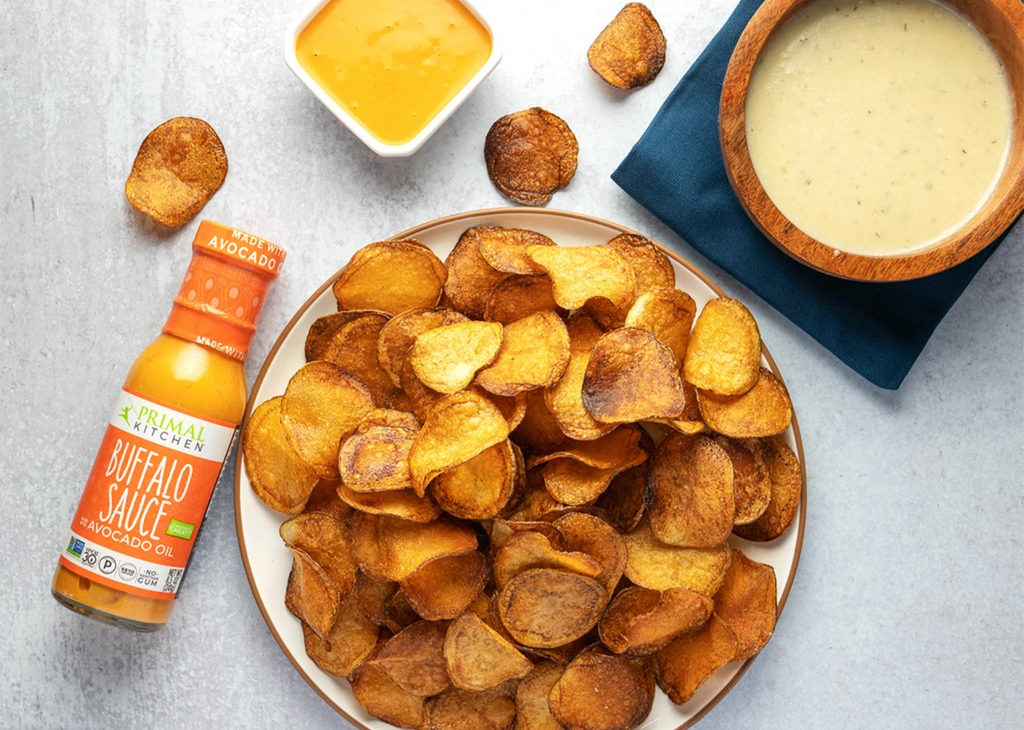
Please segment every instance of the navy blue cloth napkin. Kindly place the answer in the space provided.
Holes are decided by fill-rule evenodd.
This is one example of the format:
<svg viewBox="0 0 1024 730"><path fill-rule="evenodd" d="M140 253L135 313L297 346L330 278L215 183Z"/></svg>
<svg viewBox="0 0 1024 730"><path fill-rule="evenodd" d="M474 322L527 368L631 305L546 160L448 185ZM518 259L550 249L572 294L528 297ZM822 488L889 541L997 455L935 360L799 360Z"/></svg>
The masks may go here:
<svg viewBox="0 0 1024 730"><path fill-rule="evenodd" d="M720 95L728 62L745 25L761 4L761 0L741 0L731 17L677 85L639 141L611 177L615 182L639 203L652 212L695 249L728 272L795 323L867 380L882 388L897 390L934 330L1002 239L958 267L923 279L887 284L851 282L819 273L785 255L756 229L739 204L727 179L719 144L718 119Z"/></svg>

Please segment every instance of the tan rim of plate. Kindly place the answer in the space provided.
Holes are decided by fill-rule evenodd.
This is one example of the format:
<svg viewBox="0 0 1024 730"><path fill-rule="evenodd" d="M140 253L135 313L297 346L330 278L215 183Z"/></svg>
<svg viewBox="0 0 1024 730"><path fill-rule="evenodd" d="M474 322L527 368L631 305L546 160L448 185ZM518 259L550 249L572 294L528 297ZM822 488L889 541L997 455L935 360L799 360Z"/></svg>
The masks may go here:
<svg viewBox="0 0 1024 730"><path fill-rule="evenodd" d="M241 487L242 461L240 454L236 458L234 485L234 501L236 532L242 561L250 587L263 618L282 651L297 672L322 699L356 728L370 730L367 726L346 712L327 696L300 666L280 636L269 616L255 584L241 527L239 496ZM495 215L545 215L557 218L567 218L600 225L627 234L643 235L631 229L596 217L574 212L549 209L489 208L456 214L436 219L396 234L393 238L409 238L435 227L464 219ZM807 494L807 479L802 440L794 406L792 425L803 482L797 540L790 575L778 604L778 614L781 615L798 568L804 536ZM341 273L340 268L302 304L281 333L268 354L250 392L257 393L270 363L297 322L314 301L330 287ZM744 662L730 682L694 716L675 729L687 730L695 725L727 695L749 668L757 655ZM660 250L700 279L719 296L726 297L726 293L691 263L661 244L654 241ZM762 346L763 353L776 377L786 385L767 347ZM240 427L245 428L254 405L251 397Z"/></svg>

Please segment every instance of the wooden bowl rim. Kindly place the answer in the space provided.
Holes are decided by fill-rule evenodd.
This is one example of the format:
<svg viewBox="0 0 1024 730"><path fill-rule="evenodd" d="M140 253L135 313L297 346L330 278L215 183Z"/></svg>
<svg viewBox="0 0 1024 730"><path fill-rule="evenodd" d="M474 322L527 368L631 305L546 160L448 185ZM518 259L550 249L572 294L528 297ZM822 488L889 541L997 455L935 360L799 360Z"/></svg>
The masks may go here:
<svg viewBox="0 0 1024 730"><path fill-rule="evenodd" d="M1003 234L1024 210L1024 166L1012 184L1000 192L998 183L985 202L998 201L986 215L981 209L956 231L925 248L900 254L873 256L841 251L810 236L790 221L769 198L754 169L746 139L745 108L751 75L764 50L778 29L798 11L816 0L765 0L748 22L731 56L724 79L719 112L719 140L728 179L744 211L762 234L789 256L818 271L848 280L883 282L901 281L925 277L952 268L981 252ZM1024 4L1019 0L980 0L995 8L1007 21L1024 53ZM974 236L983 223L995 217L1002 220L985 235ZM1010 86L1016 107L1024 106L1023 91ZM1013 148L1024 143L1011 137L1011 149L1006 165L1013 159ZM956 12L976 26L971 17L954 8ZM1024 135L1024 130L1011 130L1011 135ZM742 170L749 170L749 174L739 175ZM767 21L775 15L775 22ZM1017 152L1024 157L1024 149Z"/></svg>

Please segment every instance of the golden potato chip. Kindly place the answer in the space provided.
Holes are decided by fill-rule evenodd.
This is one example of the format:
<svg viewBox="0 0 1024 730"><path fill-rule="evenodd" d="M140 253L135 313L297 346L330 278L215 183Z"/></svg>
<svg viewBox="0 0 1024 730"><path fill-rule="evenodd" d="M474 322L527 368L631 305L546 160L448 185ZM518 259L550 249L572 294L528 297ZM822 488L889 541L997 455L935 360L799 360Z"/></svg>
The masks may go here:
<svg viewBox="0 0 1024 730"><path fill-rule="evenodd" d="M655 682L653 669L647 660L609 654L597 647L586 650L570 662L550 691L549 698L551 712L556 721L565 727L592 730L630 730L639 726L648 715L653 705Z"/></svg>
<svg viewBox="0 0 1024 730"><path fill-rule="evenodd" d="M598 626L602 642L614 653L635 656L644 656L656 653L669 644L677 636L697 629L708 620L716 605L712 600L696 592L683 588L675 588L660 592L638 586L632 586L617 594L607 609Z"/></svg>
<svg viewBox="0 0 1024 730"><path fill-rule="evenodd" d="M708 391L698 391L698 400L703 420L709 428L718 433L735 438L761 437L777 435L788 429L792 418L792 405L786 388L768 369L760 368L756 384L742 395L728 397L716 395Z"/></svg>
<svg viewBox="0 0 1024 730"><path fill-rule="evenodd" d="M624 425L593 441L568 441L549 453L532 456L527 463L527 468L532 468L556 459L569 458L591 467L605 469L618 466L633 459L637 455L641 453L646 460L646 453L640 448L641 430L634 425Z"/></svg>
<svg viewBox="0 0 1024 730"><path fill-rule="evenodd" d="M606 246L565 247L528 246L526 251L529 258L544 268L553 283L553 294L558 305L568 310L578 309L595 297L604 297L614 306L620 308L628 306L636 297L636 280L633 272L627 261L615 250Z"/></svg>
<svg viewBox="0 0 1024 730"><path fill-rule="evenodd" d="M487 394L487 398L493 402L500 410L508 423L508 427L510 432L516 429L525 417L527 406L527 393L524 392L512 397L508 397L492 394Z"/></svg>
<svg viewBox="0 0 1024 730"><path fill-rule="evenodd" d="M548 393L539 389L526 392L526 409L522 421L516 428L513 435L514 440L525 449L532 451L546 451L558 446L566 437L546 403ZM562 378L563 382L568 375L567 372Z"/></svg>
<svg viewBox="0 0 1024 730"><path fill-rule="evenodd" d="M748 524L756 520L767 508L771 498L772 487L768 467L761 442L755 439L738 440L718 435L715 439L729 457L733 468L733 490L735 501L734 525Z"/></svg>
<svg viewBox="0 0 1024 730"><path fill-rule="evenodd" d="M627 560L627 549L622 536L610 525L594 515L582 513L568 513L558 518L554 524L564 538L568 550L586 553L603 565L603 571L596 577L610 596L623 574Z"/></svg>
<svg viewBox="0 0 1024 730"><path fill-rule="evenodd" d="M340 310L371 309L396 315L416 307L435 307L448 277L445 266L430 249L413 240L388 240L370 244L357 251L340 273L333 286L333 292Z"/></svg>
<svg viewBox="0 0 1024 730"><path fill-rule="evenodd" d="M409 356L415 372L420 381L432 389L442 393L453 393L462 390L470 384L478 371L493 362L503 342L503 327L500 323L469 321L440 327L424 332L417 336Z"/></svg>
<svg viewBox="0 0 1024 730"><path fill-rule="evenodd" d="M418 523L425 523L433 521L442 513L442 509L430 495L418 496L414 491L407 489L379 492L355 492L341 483L337 489L340 498L354 510L375 515L389 515Z"/></svg>
<svg viewBox="0 0 1024 730"><path fill-rule="evenodd" d="M624 328L604 334L596 343L586 370L582 394L583 402L589 412L596 420L607 423L625 423L657 418L671 418L680 416L685 406L685 396L675 357L670 349L649 332L634 328Z"/></svg>
<svg viewBox="0 0 1024 730"><path fill-rule="evenodd" d="M664 66L667 43L660 27L650 10L644 4L631 2L624 6L609 25L601 32L589 49L587 55L590 68L607 83L622 90L629 90L647 85L653 81Z"/></svg>
<svg viewBox="0 0 1024 730"><path fill-rule="evenodd" d="M529 275L543 273L543 269L526 256L526 247L530 245L553 246L558 245L545 235L529 230L491 226L470 228L465 235L472 235L477 238L480 252L482 256L492 268L504 273Z"/></svg>
<svg viewBox="0 0 1024 730"><path fill-rule="evenodd" d="M482 592L475 597L466 610L473 613L489 624L490 597L487 593Z"/></svg>
<svg viewBox="0 0 1024 730"><path fill-rule="evenodd" d="M636 529L623 536L628 553L624 576L637 585L655 590L663 591L673 588L687 588L707 596L713 596L723 582L731 557L728 545L724 544L711 548L687 548L667 545L658 541L653 534L649 521L645 516Z"/></svg>
<svg viewBox="0 0 1024 730"><path fill-rule="evenodd" d="M477 692L492 688L509 680L525 677L533 667L532 663L510 643L474 614L467 612L456 618L449 626L444 643L444 655L448 672L452 682L458 688Z"/></svg>
<svg viewBox="0 0 1024 730"><path fill-rule="evenodd" d="M513 534L521 532L535 532L544 536L555 550L565 551L565 542L561 535L551 523L543 521L524 521L501 519L495 519L490 523L489 532L491 553L494 557Z"/></svg>
<svg viewBox="0 0 1024 730"><path fill-rule="evenodd" d="M492 291L505 279L511 275L496 270L484 259L480 249L480 240L472 228L464 232L447 258L448 280L445 286L445 293L450 300L452 308L472 319L478 320L483 318L487 302Z"/></svg>
<svg viewBox="0 0 1024 730"><path fill-rule="evenodd" d="M406 311L392 318L380 332L377 347L377 356L380 367L387 373L395 386L403 387L401 376L403 367L417 336L426 331L447 325L468 321L465 316L451 309L418 307Z"/></svg>
<svg viewBox="0 0 1024 730"><path fill-rule="evenodd" d="M332 363L324 361L315 361L304 366L290 379L281 403L281 421L288 441L298 454L319 476L329 479L339 479L337 464L341 440L349 436L365 414L373 408L372 394L359 379Z"/></svg>
<svg viewBox="0 0 1024 730"><path fill-rule="evenodd" d="M661 289L673 290L675 286L675 272L671 260L653 241L639 234L623 233L610 240L605 245L617 251L627 262L633 270L636 280L636 295L640 296L648 292Z"/></svg>
<svg viewBox="0 0 1024 730"><path fill-rule="evenodd" d="M338 589L321 566L301 550L297 548L290 548L294 559L286 590L285 601L286 608L294 615L306 624L320 637L326 637L337 619L343 600Z"/></svg>
<svg viewBox="0 0 1024 730"><path fill-rule="evenodd" d="M349 522L352 555L355 562L360 571L376 581L388 581L383 566L380 546L378 540L378 524L381 518L376 514L364 511L356 511ZM343 487L339 487L339 495L344 497ZM375 497L380 495L366 495Z"/></svg>
<svg viewBox="0 0 1024 730"><path fill-rule="evenodd" d="M416 433L404 428L375 426L354 434L344 441L340 450L338 467L342 483L350 490L357 492L378 492L412 488L408 462L408 456Z"/></svg>
<svg viewBox="0 0 1024 730"><path fill-rule="evenodd" d="M445 664L444 646L447 627L443 622L419 621L410 625L389 639L372 662L384 671L393 682L405 692L422 698L439 694L452 685Z"/></svg>
<svg viewBox="0 0 1024 730"><path fill-rule="evenodd" d="M545 487L543 477L543 468L527 471L526 484L521 501L514 509L502 518L510 524L541 522L552 519L567 512L577 511L580 507L565 504L554 499Z"/></svg>
<svg viewBox="0 0 1024 730"><path fill-rule="evenodd" d="M299 550L319 566L337 590L341 601L347 600L355 581L356 565L352 556L349 529L343 521L327 513L313 512L298 515L283 523L280 528L280 535L289 548Z"/></svg>
<svg viewBox="0 0 1024 730"><path fill-rule="evenodd" d="M425 524L415 523L390 516L381 516L377 522L377 539L379 546L382 572L388 579L401 581L411 575L428 561L439 556L465 553L477 550L477 538L475 532L468 525L444 516Z"/></svg>
<svg viewBox="0 0 1024 730"><path fill-rule="evenodd" d="M624 326L646 330L651 333L662 343L668 346L676 356L678 367L682 367L696 311L696 304L689 295L678 289L651 289L640 295L630 308L624 320Z"/></svg>
<svg viewBox="0 0 1024 730"><path fill-rule="evenodd" d="M584 404L582 392L584 380L594 345L603 333L591 317L584 314L575 314L569 318L567 325L570 339L570 362L558 383L545 390L544 398L547 409L554 419L559 430L572 439L584 441L597 439L613 430L616 425L602 423L594 419Z"/></svg>
<svg viewBox="0 0 1024 730"><path fill-rule="evenodd" d="M385 622L384 615L384 604L400 589L397 582L373 578L360 570L357 574L351 600L356 602L362 614L372 623L378 626L383 626Z"/></svg>
<svg viewBox="0 0 1024 730"><path fill-rule="evenodd" d="M385 427L395 429L404 429L414 432L418 431L422 426L422 422L411 412L389 409L374 409L366 414L354 433L363 434L372 429L379 427Z"/></svg>
<svg viewBox="0 0 1024 730"><path fill-rule="evenodd" d="M436 403L445 396L423 384L416 375L411 360L405 360L401 376L403 391L409 402L413 412L421 421L425 420Z"/></svg>
<svg viewBox="0 0 1024 730"><path fill-rule="evenodd" d="M385 407L389 404L393 396L394 388L389 375L380 368L377 357L377 345L380 332L390 319L390 315L378 312L362 312L341 326L334 334L319 358L331 362L360 379L370 391L376 406Z"/></svg>
<svg viewBox="0 0 1024 730"><path fill-rule="evenodd" d="M530 531L513 532L504 542L494 557L494 578L496 588L500 591L515 577L526 570L540 568L562 570L592 577L598 577L603 570L603 565L585 552L564 552L555 548L543 533Z"/></svg>
<svg viewBox="0 0 1024 730"><path fill-rule="evenodd" d="M702 435L686 436L677 433L670 435L659 444L649 471L647 493L647 512L654 535L660 542L683 547L712 548L726 541L732 531L735 508L732 465L728 455L713 439Z"/></svg>
<svg viewBox="0 0 1024 730"><path fill-rule="evenodd" d="M531 569L518 574L499 592L498 611L503 625L516 642L525 646L542 648L559 647L585 635L596 625L607 602L608 596L605 587L595 579L580 574L548 569Z"/></svg>
<svg viewBox="0 0 1024 730"><path fill-rule="evenodd" d="M598 498L594 506L603 511L608 522L621 533L629 532L638 524L645 511L645 494L648 469L648 461L628 469L616 475L607 488Z"/></svg>
<svg viewBox="0 0 1024 730"><path fill-rule="evenodd" d="M570 458L560 458L546 464L541 468L545 487L550 495L560 503L570 505L589 505L596 501L607 489L618 474L647 460L647 455L642 449L636 449L624 463L607 469L595 468Z"/></svg>
<svg viewBox="0 0 1024 730"><path fill-rule="evenodd" d="M679 636L657 654L654 660L655 674L658 685L675 704L685 704L707 680L732 659L736 652L737 642L735 634L717 615L713 614L700 630Z"/></svg>
<svg viewBox="0 0 1024 730"><path fill-rule="evenodd" d="M400 589L384 603L383 610L385 627L397 634L409 626L420 621L421 617L416 613L403 589Z"/></svg>
<svg viewBox="0 0 1024 730"><path fill-rule="evenodd" d="M795 517L800 503L803 486L803 476L798 459L791 449L778 437L762 440L772 486L771 498L768 507L753 523L734 527L734 533L742 538L757 542L765 542L776 539L788 529Z"/></svg>
<svg viewBox="0 0 1024 730"><path fill-rule="evenodd" d="M306 623L302 625L306 653L321 670L338 677L348 677L352 672L372 651L377 641L379 633L378 626L367 619L360 609L357 601L354 596L343 604L331 629L322 640Z"/></svg>
<svg viewBox="0 0 1024 730"><path fill-rule="evenodd" d="M562 675L563 667L553 662L546 661L536 665L530 673L519 683L516 694L516 730L564 730L551 713L548 697L552 688Z"/></svg>
<svg viewBox="0 0 1024 730"><path fill-rule="evenodd" d="M424 698L407 692L394 682L385 670L373 661L365 661L354 670L351 677L352 692L356 699L370 715L392 725L403 728L420 729L424 724Z"/></svg>
<svg viewBox="0 0 1024 730"><path fill-rule="evenodd" d="M422 496L431 480L440 473L465 462L508 437L509 431L507 422L498 408L484 396L468 391L445 396L434 405L415 439L409 458L414 490Z"/></svg>
<svg viewBox="0 0 1024 730"><path fill-rule="evenodd" d="M475 550L455 555L444 555L428 560L413 573L403 580L401 584L411 606L423 618L434 621L450 619L462 613L482 592L488 580L490 572L485 555Z"/></svg>
<svg viewBox="0 0 1024 730"><path fill-rule="evenodd" d="M480 520L492 518L505 506L512 494L517 476L517 463L511 442L506 439L465 462L438 475L431 483L430 490L433 497L446 512L463 519Z"/></svg>
<svg viewBox="0 0 1024 730"><path fill-rule="evenodd" d="M317 482L303 509L303 513L323 512L333 516L347 524L353 511L351 507L341 500L337 493L339 483L334 481L321 479Z"/></svg>
<svg viewBox="0 0 1024 730"><path fill-rule="evenodd" d="M251 414L242 435L242 449L246 474L253 490L260 499L273 509L288 514L300 513L317 481L317 473L302 460L288 441L281 420L281 397L275 397L259 405Z"/></svg>
<svg viewBox="0 0 1024 730"><path fill-rule="evenodd" d="M169 227L181 226L195 216L221 187L228 171L228 161L221 139L208 123L200 119L189 117L175 117L161 124L151 131L141 144L125 186L125 194L132 207Z"/></svg>
<svg viewBox="0 0 1024 730"><path fill-rule="evenodd" d="M514 396L526 391L555 384L561 377L569 361L569 337L564 323L554 312L546 311L536 313L505 326L499 349L492 363L480 370L476 377L476 383L488 392L504 396Z"/></svg>
<svg viewBox="0 0 1024 730"><path fill-rule="evenodd" d="M699 315L690 336L683 367L685 379L699 389L708 390L723 396L732 396L744 393L756 384L761 358L761 340L757 324L749 310L737 300L719 297L708 302Z"/></svg>
<svg viewBox="0 0 1024 730"><path fill-rule="evenodd" d="M755 655L766 645L774 630L777 616L777 591L775 571L771 566L751 560L739 550L733 549L732 560L724 582L714 597L714 609L719 618L732 629L737 638L737 649L732 661L744 660Z"/></svg>
<svg viewBox="0 0 1024 730"><path fill-rule="evenodd" d="M367 313L364 309L359 311L347 311L337 312L322 316L315 320L307 332L304 348L304 354L307 362L323 359L323 355L335 334L346 324L356 318Z"/></svg>
<svg viewBox="0 0 1024 730"><path fill-rule="evenodd" d="M428 701L425 708L425 721L422 730L512 730L515 721L516 709L514 700L515 682L508 682L493 688L479 692L463 690L453 687Z"/></svg>
<svg viewBox="0 0 1024 730"><path fill-rule="evenodd" d="M498 322L506 325L537 312L552 311L561 316L566 311L558 306L554 299L552 282L548 276L528 275L513 275L499 283L489 295L485 308L484 320Z"/></svg>
<svg viewBox="0 0 1024 730"><path fill-rule="evenodd" d="M575 136L567 124L559 117L538 106L501 117L490 128L485 139L484 154L489 177L499 192L508 199L521 205L540 206L547 204L555 192L566 187L574 176L577 168L578 144Z"/></svg>

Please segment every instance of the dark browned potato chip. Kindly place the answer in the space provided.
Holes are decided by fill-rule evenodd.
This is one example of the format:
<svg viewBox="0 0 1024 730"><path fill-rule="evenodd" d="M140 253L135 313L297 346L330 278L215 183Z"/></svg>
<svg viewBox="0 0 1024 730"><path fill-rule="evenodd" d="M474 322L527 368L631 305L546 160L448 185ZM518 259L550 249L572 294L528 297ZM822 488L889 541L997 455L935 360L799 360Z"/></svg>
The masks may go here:
<svg viewBox="0 0 1024 730"><path fill-rule="evenodd" d="M439 694L452 685L445 665L444 646L447 626L442 622L419 621L410 625L389 639L372 662L383 670L405 692L422 698Z"/></svg>
<svg viewBox="0 0 1024 730"><path fill-rule="evenodd" d="M290 549L301 551L319 566L337 590L341 601L347 600L355 582L356 564L352 555L348 526L341 520L329 514L321 512L312 512L298 515L283 523L279 531L282 538Z"/></svg>
<svg viewBox="0 0 1024 730"><path fill-rule="evenodd" d="M743 660L755 655L766 645L774 630L777 614L777 589L775 572L771 566L750 559L740 551L734 549L730 566L723 584L714 597L714 609L719 618L731 628L737 637L737 650L733 660Z"/></svg>
<svg viewBox="0 0 1024 730"><path fill-rule="evenodd" d="M341 311L322 316L316 319L308 330L304 348L306 362L323 359L323 355L335 334L346 324L361 315L367 313L364 311Z"/></svg>
<svg viewBox="0 0 1024 730"><path fill-rule="evenodd" d="M356 492L377 492L411 488L412 484L408 463L408 456L416 433L407 429L378 426L364 429L360 426L361 431L354 434L344 441L339 453L339 470L342 483L349 489Z"/></svg>
<svg viewBox="0 0 1024 730"><path fill-rule="evenodd" d="M716 604L707 597L684 588L675 588L660 592L638 586L632 586L617 594L599 623L599 631L603 644L613 652L637 656L649 655L661 650L677 636L697 629L708 620Z"/></svg>
<svg viewBox="0 0 1024 730"><path fill-rule="evenodd" d="M365 661L352 672L351 681L353 695L366 711L372 716L397 727L415 729L422 728L424 719L424 698L405 691L393 680L384 669L373 661Z"/></svg>
<svg viewBox="0 0 1024 730"><path fill-rule="evenodd" d="M580 574L548 569L531 569L521 573L511 580L498 595L498 609L502 624L517 643L528 647L549 648L562 646L587 634L597 623L608 600L606 589L596 580Z"/></svg>
<svg viewBox="0 0 1024 730"><path fill-rule="evenodd" d="M497 271L484 258L480 249L480 240L472 227L464 232L447 258L448 280L445 286L445 293L449 299L453 309L473 319L483 318L487 302L492 292L509 274Z"/></svg>
<svg viewBox="0 0 1024 730"><path fill-rule="evenodd" d="M285 605L290 612L306 624L320 637L326 637L337 618L343 602L341 595L322 567L301 550L297 548L290 548L294 559L285 594Z"/></svg>
<svg viewBox="0 0 1024 730"><path fill-rule="evenodd" d="M422 617L432 621L447 620L459 615L481 594L488 580L490 572L485 556L476 550L454 555L443 555L429 560L401 582L402 588L414 610Z"/></svg>
<svg viewBox="0 0 1024 730"><path fill-rule="evenodd" d="M390 315L380 312L348 312L352 317L335 331L319 358L334 363L363 382L370 391L376 406L382 408L389 405L395 389L389 375L380 368L377 355L379 334L390 319Z"/></svg>
<svg viewBox="0 0 1024 730"><path fill-rule="evenodd" d="M764 454L764 449L760 441L755 439L738 440L718 435L715 440L723 449L729 457L733 468L733 489L735 500L734 525L748 524L756 520L767 508L771 498L772 489L768 466Z"/></svg>
<svg viewBox="0 0 1024 730"><path fill-rule="evenodd" d="M189 117L175 117L159 125L147 135L140 147L125 186L125 194L132 207L167 226L176 227L184 224L195 216L221 187L228 171L228 161L221 139L208 123L200 119Z"/></svg>
<svg viewBox="0 0 1024 730"><path fill-rule="evenodd" d="M526 391L553 385L561 378L569 361L569 335L563 322L554 312L544 311L532 314L505 326L499 349L491 364L480 370L476 377L476 384L490 393L505 396L514 396Z"/></svg>
<svg viewBox="0 0 1024 730"><path fill-rule="evenodd" d="M506 325L534 313L546 311L552 311L560 315L565 311L557 305L554 299L552 282L548 276L528 275L514 275L499 283L492 291L488 298L484 313L484 320L499 322Z"/></svg>
<svg viewBox="0 0 1024 730"><path fill-rule="evenodd" d="M732 465L727 454L713 439L702 435L690 436L672 433L658 445L648 476L647 497L647 511L655 537L661 542L684 547L707 548L714 547L726 541L732 531L735 508Z"/></svg>
<svg viewBox="0 0 1024 730"><path fill-rule="evenodd" d="M425 708L425 719L422 730L512 730L516 715L515 694L515 682L508 682L493 688L479 692L463 690L453 687L428 701Z"/></svg>
<svg viewBox="0 0 1024 730"><path fill-rule="evenodd" d="M333 291L338 303L339 310L370 309L397 315L415 307L435 307L448 277L445 266L429 248L413 240L388 240L370 244L357 251L340 273L333 286Z"/></svg>
<svg viewBox="0 0 1024 730"><path fill-rule="evenodd" d="M444 643L444 655L449 675L453 684L461 689L479 692L513 679L520 679L529 673L533 665L521 652L473 613L466 612L456 618L449 626Z"/></svg>
<svg viewBox="0 0 1024 730"><path fill-rule="evenodd" d="M603 511L608 522L622 534L634 529L644 514L645 506L645 493L649 461L621 472L615 476L607 488L598 498L594 506Z"/></svg>
<svg viewBox="0 0 1024 730"><path fill-rule="evenodd" d="M590 48L587 55L590 66L604 81L620 89L629 90L647 85L654 80L664 65L667 43L659 25L649 9L641 3L628 3L599 35Z"/></svg>
<svg viewBox="0 0 1024 730"><path fill-rule="evenodd" d="M516 576L529 569L547 568L576 573L590 577L598 577L604 568L597 560L583 552L570 552L558 550L543 533L531 531L513 532L496 551L494 558L494 574L495 586L499 591Z"/></svg>
<svg viewBox="0 0 1024 730"><path fill-rule="evenodd" d="M340 677L348 677L351 673L372 651L377 641L379 633L378 626L369 620L360 609L357 598L353 595L341 608L332 628L322 640L307 624L303 623L304 644L307 654L319 668L328 673Z"/></svg>
<svg viewBox="0 0 1024 730"><path fill-rule="evenodd" d="M356 601L363 615L372 623L378 626L384 626L384 605L399 589L397 582L373 578L360 570L357 575L351 599Z"/></svg>
<svg viewBox="0 0 1024 730"><path fill-rule="evenodd" d="M479 240L480 254L497 271L512 274L544 274L543 269L526 256L526 247L530 245L555 246L555 242L545 235L529 230L491 226L486 226L469 229Z"/></svg>
<svg viewBox="0 0 1024 730"><path fill-rule="evenodd" d="M394 317L381 329L377 345L377 357L379 365L389 376L395 386L403 388L402 370L417 336L423 332L443 326L468 321L465 316L451 309L418 307L406 311Z"/></svg>
<svg viewBox="0 0 1024 730"><path fill-rule="evenodd" d="M317 474L297 453L288 441L281 420L281 397L275 397L259 405L249 418L242 436L242 448L245 470L253 490L262 501L275 510L288 514L300 513L317 481Z"/></svg>
<svg viewBox="0 0 1024 730"><path fill-rule="evenodd" d="M707 426L718 433L735 438L764 437L781 433L789 427L792 417L792 405L786 388L768 369L760 368L755 385L743 394L736 396L719 396L709 391L698 391L698 399L702 417Z"/></svg>
<svg viewBox="0 0 1024 730"><path fill-rule="evenodd" d="M360 571L376 581L388 581L383 566L380 547L378 540L378 532L380 517L376 514L363 511L356 511L349 523L352 554L355 562Z"/></svg>
<svg viewBox="0 0 1024 730"><path fill-rule="evenodd" d="M717 615L713 614L700 630L679 636L657 654L654 661L657 683L675 704L685 704L706 681L735 656L737 645L736 635Z"/></svg>
<svg viewBox="0 0 1024 730"><path fill-rule="evenodd" d="M516 730L564 730L551 713L549 702L549 692L562 675L563 667L553 662L546 661L536 665L530 673L519 683L516 694Z"/></svg>
<svg viewBox="0 0 1024 730"><path fill-rule="evenodd" d="M549 702L553 717L565 727L582 730L630 730L640 725L651 711L655 690L654 672L648 660L608 654L597 647L586 650L569 663L549 694Z"/></svg>
<svg viewBox="0 0 1024 730"><path fill-rule="evenodd" d="M522 421L516 428L513 435L514 440L525 450L533 452L543 452L556 447L567 438L549 409L546 400L546 392L538 389L526 393L526 410Z"/></svg>
<svg viewBox="0 0 1024 730"><path fill-rule="evenodd" d="M422 619L412 606L404 590L400 589L385 602L383 607L384 621L384 626L394 633L398 633Z"/></svg>
<svg viewBox="0 0 1024 730"><path fill-rule="evenodd" d="M578 145L575 135L564 121L539 106L507 115L497 120L488 131L485 142L484 154L490 179L501 194L516 203L534 206L544 205L550 201L553 193L567 186L575 174L577 165Z"/></svg>
<svg viewBox="0 0 1024 730"><path fill-rule="evenodd" d="M624 571L627 560L627 549L622 536L610 525L597 516L578 512L565 514L553 522L565 541L568 550L586 553L603 565L603 570L596 579L602 584L610 597Z"/></svg>
<svg viewBox="0 0 1024 730"><path fill-rule="evenodd" d="M409 577L430 560L440 556L461 554L476 551L478 543L476 535L472 528L465 523L443 516L433 522L421 524L389 516L380 516L376 526L376 539L379 545L380 565L383 573L388 579L401 581Z"/></svg>
<svg viewBox="0 0 1024 730"><path fill-rule="evenodd" d="M796 515L800 502L803 485L803 477L798 459L791 449L778 437L762 440L772 486L770 502L764 512L752 523L734 527L734 533L745 539L758 542L765 542L776 539L788 529Z"/></svg>

